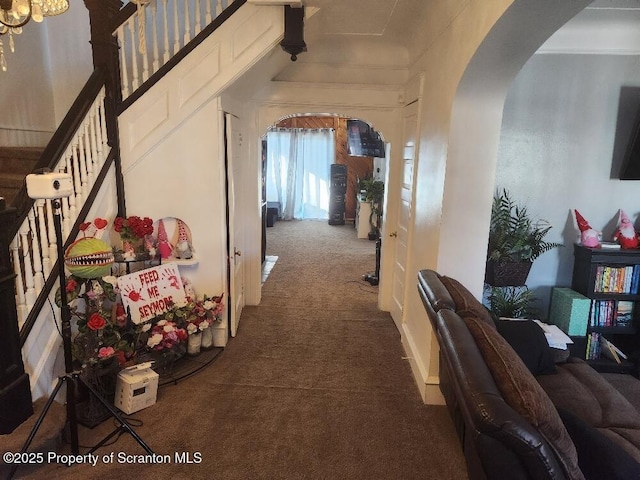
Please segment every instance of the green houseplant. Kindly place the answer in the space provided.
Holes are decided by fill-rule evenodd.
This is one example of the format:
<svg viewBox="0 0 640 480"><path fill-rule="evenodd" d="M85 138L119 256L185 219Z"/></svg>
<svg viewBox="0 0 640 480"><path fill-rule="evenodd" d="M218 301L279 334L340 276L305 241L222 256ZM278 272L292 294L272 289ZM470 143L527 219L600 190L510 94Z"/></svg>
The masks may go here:
<svg viewBox="0 0 640 480"><path fill-rule="evenodd" d="M536 317L537 311L533 305L537 300L532 291L525 287L491 287L488 296L489 309L498 317L517 318L521 318Z"/></svg>
<svg viewBox="0 0 640 480"><path fill-rule="evenodd" d="M512 200L507 189L495 193L493 200L489 236L485 282L493 286L515 286L524 285L533 261L546 252L562 244L552 242L548 242L544 240L552 227L549 223L543 220L532 220L526 207L519 206Z"/></svg>
<svg viewBox="0 0 640 480"><path fill-rule="evenodd" d="M363 199L371 204L371 214L369 219L371 230L369 237L372 240L378 239L379 234L379 230L381 222L383 201L384 197L384 182L369 177L359 181L359 188L362 193L363 191Z"/></svg>

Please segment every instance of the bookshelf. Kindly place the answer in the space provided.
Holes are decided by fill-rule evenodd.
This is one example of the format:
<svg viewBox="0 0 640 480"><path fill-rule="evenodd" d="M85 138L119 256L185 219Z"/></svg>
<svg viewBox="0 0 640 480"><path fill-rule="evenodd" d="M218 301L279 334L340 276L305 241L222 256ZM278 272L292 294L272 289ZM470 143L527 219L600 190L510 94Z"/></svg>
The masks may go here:
<svg viewBox="0 0 640 480"><path fill-rule="evenodd" d="M572 281L572 289L580 293L591 300L587 332L587 337L577 345L584 346L582 357L587 359L597 370L608 370L608 363L615 363L596 352L590 356L588 352L589 341L601 335L621 349L630 358L640 350L640 342L638 338L638 329L640 322L640 250L608 249L590 248L575 244L574 251L574 265Z"/></svg>

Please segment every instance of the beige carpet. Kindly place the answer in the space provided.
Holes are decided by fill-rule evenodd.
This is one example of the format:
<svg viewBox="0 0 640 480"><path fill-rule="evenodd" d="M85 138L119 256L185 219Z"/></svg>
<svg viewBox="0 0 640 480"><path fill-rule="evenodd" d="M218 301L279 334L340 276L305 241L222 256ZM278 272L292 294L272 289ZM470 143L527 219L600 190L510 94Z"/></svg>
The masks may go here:
<svg viewBox="0 0 640 480"><path fill-rule="evenodd" d="M137 465L117 462L118 455L141 455L145 452L127 433L115 443L97 450L100 457L115 452L115 462L107 465L100 459L96 467L84 465L72 467L47 466L33 471L19 470L17 478L186 479L354 479L467 479L464 461L446 409L422 404L395 326L389 314L377 310L377 289L362 280L362 276L375 268L375 242L357 239L353 225L333 226L317 221L278 222L268 230L267 254L279 257L264 285L261 305L244 308L238 334L213 364L191 378L160 389L157 404L132 416L143 424L135 429L156 453L169 455L172 462L159 465ZM93 430L82 429L81 442L92 445L113 428L108 421ZM176 464L174 452L199 453L201 463Z"/></svg>

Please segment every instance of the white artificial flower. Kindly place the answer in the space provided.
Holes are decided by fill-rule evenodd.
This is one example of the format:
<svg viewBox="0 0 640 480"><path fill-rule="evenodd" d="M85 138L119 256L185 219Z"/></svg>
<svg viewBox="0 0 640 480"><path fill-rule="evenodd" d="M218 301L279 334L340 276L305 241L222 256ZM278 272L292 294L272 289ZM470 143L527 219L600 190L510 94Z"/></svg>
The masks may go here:
<svg viewBox="0 0 640 480"><path fill-rule="evenodd" d="M207 310L210 310L214 308L215 306L214 302L208 300L203 303L203 308Z"/></svg>
<svg viewBox="0 0 640 480"><path fill-rule="evenodd" d="M149 323L147 323L143 325L141 329L142 332L146 332L150 330L151 328L151 324Z"/></svg>
<svg viewBox="0 0 640 480"><path fill-rule="evenodd" d="M163 339L163 335L159 333L156 333L148 339L147 344L148 347L152 348L158 345Z"/></svg>
<svg viewBox="0 0 640 480"><path fill-rule="evenodd" d="M199 324L199 328L201 331L207 329L209 326L209 322L205 320L204 320Z"/></svg>
<svg viewBox="0 0 640 480"><path fill-rule="evenodd" d="M175 328L173 324L167 324L163 326L163 331L167 333L171 332L175 330Z"/></svg>
<svg viewBox="0 0 640 480"><path fill-rule="evenodd" d="M163 326L167 324L167 320L163 320L165 319L158 321L157 324L159 326Z"/></svg>
<svg viewBox="0 0 640 480"><path fill-rule="evenodd" d="M101 295L104 294L104 290L103 288L97 280L93 280L92 283L92 288L93 292L97 295Z"/></svg>
<svg viewBox="0 0 640 480"><path fill-rule="evenodd" d="M102 277L103 281L110 284L114 287L116 287L117 283L117 278L114 276L109 275L111 276L106 276Z"/></svg>
<svg viewBox="0 0 640 480"><path fill-rule="evenodd" d="M189 323L187 327L187 330L189 334L194 334L198 329L198 327L194 324L193 323Z"/></svg>

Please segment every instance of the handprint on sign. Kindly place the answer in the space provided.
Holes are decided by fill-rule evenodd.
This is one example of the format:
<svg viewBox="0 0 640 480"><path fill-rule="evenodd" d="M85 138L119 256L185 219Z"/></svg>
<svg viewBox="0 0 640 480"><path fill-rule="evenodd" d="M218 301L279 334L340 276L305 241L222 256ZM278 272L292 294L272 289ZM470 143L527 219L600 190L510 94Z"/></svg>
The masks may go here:
<svg viewBox="0 0 640 480"><path fill-rule="evenodd" d="M122 290L122 294L126 297L131 301L134 302L138 302L142 300L144 301L145 300L140 293L142 289L141 287L139 290L134 290L132 286L127 286Z"/></svg>

